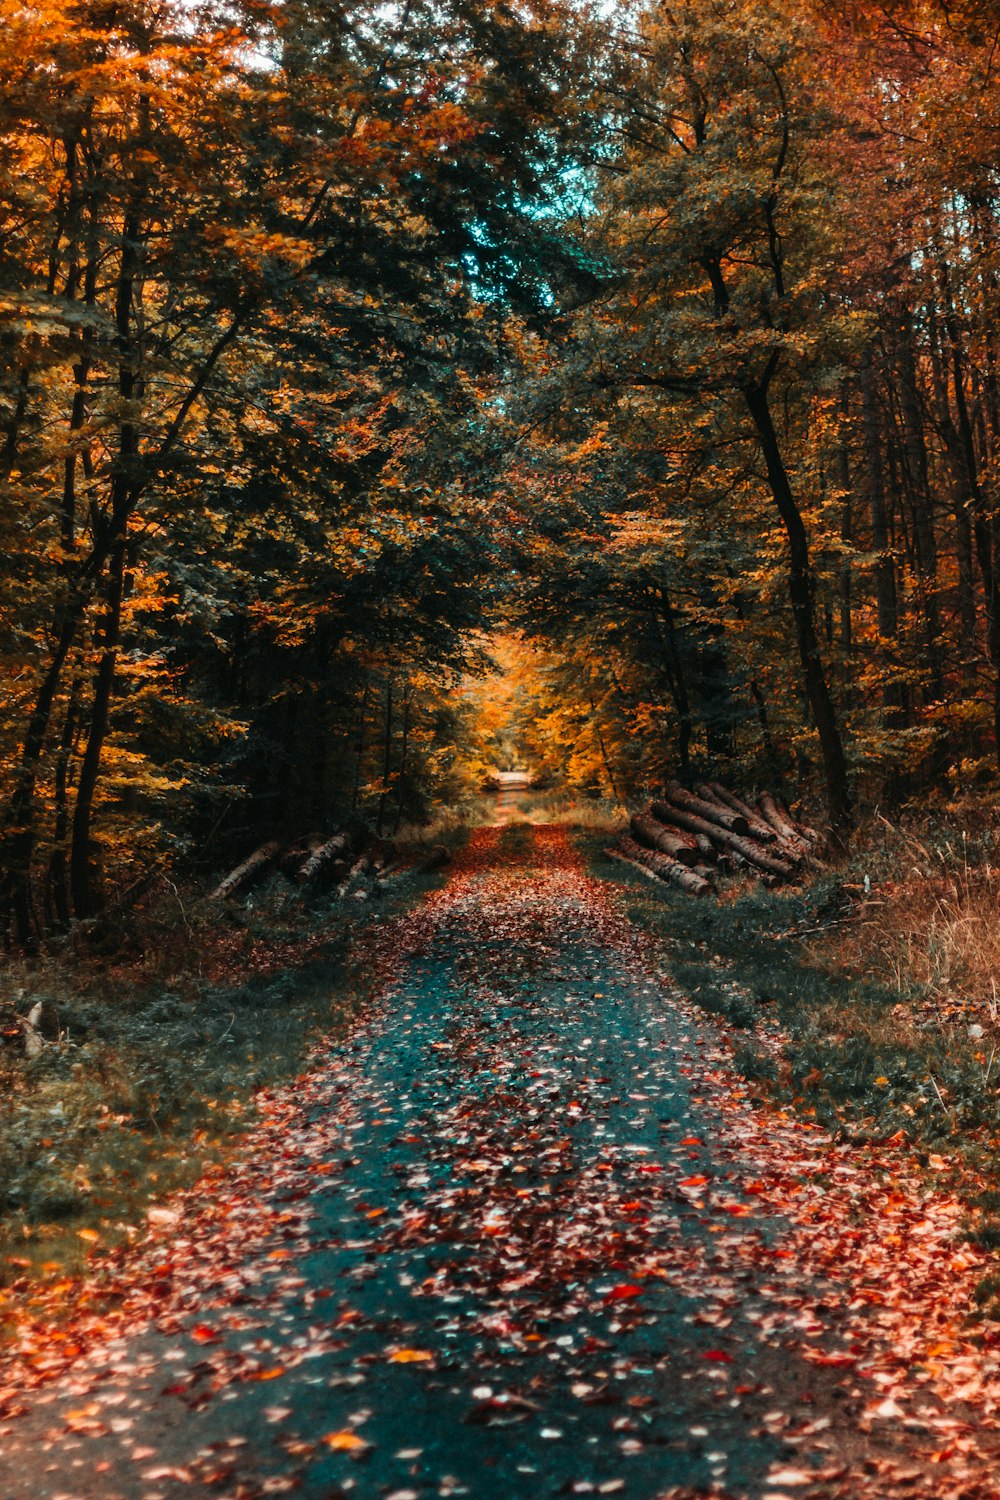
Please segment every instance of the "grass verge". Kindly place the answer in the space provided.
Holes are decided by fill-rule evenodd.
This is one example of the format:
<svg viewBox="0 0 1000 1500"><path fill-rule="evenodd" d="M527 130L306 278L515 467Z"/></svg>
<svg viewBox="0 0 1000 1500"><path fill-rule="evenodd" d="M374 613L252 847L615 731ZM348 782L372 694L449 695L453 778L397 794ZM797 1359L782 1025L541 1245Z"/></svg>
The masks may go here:
<svg viewBox="0 0 1000 1500"><path fill-rule="evenodd" d="M831 1130L854 1140L874 1142L906 1138L925 1167L944 1172L969 1206L969 1236L989 1248L1000 1247L1000 1034L993 1035L988 1014L970 1027L961 997L949 991L928 1017L928 983L918 969L910 978L897 962L898 928L883 935L881 965L876 944L861 935L895 866L888 852L867 887L856 865L800 890L770 892L760 887L733 888L719 901L696 901L667 886L657 887L603 857L603 840L582 833L580 842L594 873L624 886L630 918L651 936L661 968L697 1004L733 1028L735 1060L745 1075ZM983 1303L997 1316L1000 1281L984 1284ZM905 940L918 943L915 925Z"/></svg>
<svg viewBox="0 0 1000 1500"><path fill-rule="evenodd" d="M111 966L61 952L32 967L10 966L1 974L0 1029L6 1043L0 1047L0 1287L22 1279L54 1278L79 1270L87 1253L139 1237L150 1201L195 1180L209 1164L230 1153L255 1120L254 1094L294 1075L318 1036L342 1031L366 996L350 955L363 956L365 932L410 908L443 878L434 874L410 878L362 902L321 897L308 906L291 900L281 876L246 904L221 910L203 903L148 917L143 956ZM22 1020L32 1005L43 999L48 1039L35 1057L25 1055Z"/></svg>

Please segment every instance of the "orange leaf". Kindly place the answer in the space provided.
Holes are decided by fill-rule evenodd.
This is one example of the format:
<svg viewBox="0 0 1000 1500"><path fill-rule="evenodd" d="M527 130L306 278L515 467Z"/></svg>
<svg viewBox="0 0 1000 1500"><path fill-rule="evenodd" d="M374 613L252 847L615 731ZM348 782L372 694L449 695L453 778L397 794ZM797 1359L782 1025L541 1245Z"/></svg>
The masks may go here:
<svg viewBox="0 0 1000 1500"><path fill-rule="evenodd" d="M335 1451L343 1451L354 1452L371 1446L364 1439L351 1430L342 1430L326 1434L322 1440L328 1447Z"/></svg>

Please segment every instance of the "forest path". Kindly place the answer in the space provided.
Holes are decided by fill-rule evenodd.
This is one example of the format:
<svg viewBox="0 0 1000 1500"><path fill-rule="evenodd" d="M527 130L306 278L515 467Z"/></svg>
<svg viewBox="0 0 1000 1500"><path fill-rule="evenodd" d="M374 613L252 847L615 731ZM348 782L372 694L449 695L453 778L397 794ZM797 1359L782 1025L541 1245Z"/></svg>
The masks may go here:
<svg viewBox="0 0 1000 1500"><path fill-rule="evenodd" d="M309 1073L264 1101L265 1118L242 1161L162 1208L150 1242L94 1271L118 1310L34 1340L0 1374L0 1495L6 1500L222 1495L237 1500L273 1494L413 1500L458 1494L488 1500L583 1494L653 1496L997 1496L996 1359L969 1344L961 1322L982 1263L955 1240L960 1206L926 1185L897 1151L860 1152L753 1100L729 1064L726 1037L651 974L614 886L588 877L561 828L480 829L446 884L410 916L386 925L368 957L378 990L365 1022L316 1057Z"/></svg>

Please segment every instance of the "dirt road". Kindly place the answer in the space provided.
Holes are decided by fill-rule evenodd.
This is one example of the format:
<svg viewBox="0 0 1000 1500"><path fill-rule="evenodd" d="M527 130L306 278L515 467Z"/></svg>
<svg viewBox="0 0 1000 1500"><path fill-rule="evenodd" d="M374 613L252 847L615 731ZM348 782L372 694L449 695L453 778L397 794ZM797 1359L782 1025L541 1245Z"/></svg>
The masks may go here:
<svg viewBox="0 0 1000 1500"><path fill-rule="evenodd" d="M0 1374L0 1495L6 1500L222 1495L237 1500L265 1496L517 1499L556 1495L787 1497L1000 1496L996 1350L974 1344L962 1322L983 1263L956 1235L962 1211L892 1148L861 1153L758 1101L730 1065L728 1037L658 981L611 885L588 877L561 829L481 829L443 890L381 934L369 957L379 996L361 1025L322 1054L296 1084L265 1101L266 1120L239 1164L161 1207L144 1248L95 1267L106 1310L57 1331L30 1328Z"/></svg>

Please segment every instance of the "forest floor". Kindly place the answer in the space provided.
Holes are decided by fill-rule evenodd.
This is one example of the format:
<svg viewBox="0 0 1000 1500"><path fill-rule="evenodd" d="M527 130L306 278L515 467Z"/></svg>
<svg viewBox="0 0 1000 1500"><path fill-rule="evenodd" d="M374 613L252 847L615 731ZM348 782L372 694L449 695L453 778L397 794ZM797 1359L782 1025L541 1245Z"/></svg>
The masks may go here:
<svg viewBox="0 0 1000 1500"><path fill-rule="evenodd" d="M376 998L342 1036L317 1049L300 1079L257 1098L261 1119L236 1158L154 1208L146 1242L95 1255L57 1324L26 1300L15 1340L0 1358L0 1497L5 1500L221 1495L237 1500L279 1493L413 1500L454 1494L494 1500L560 1495L802 1497L997 1496L1000 1452L1000 1334L967 1318L990 1257L962 1236L967 1209L901 1130L885 1141L852 1139L762 1093L739 1069L739 1031L704 1014L661 970L657 945L626 914L631 888L589 875L565 828L516 825L478 830L442 888L365 939ZM762 1057L782 1046L773 1026L754 1042ZM701 959L725 967L710 942Z"/></svg>

